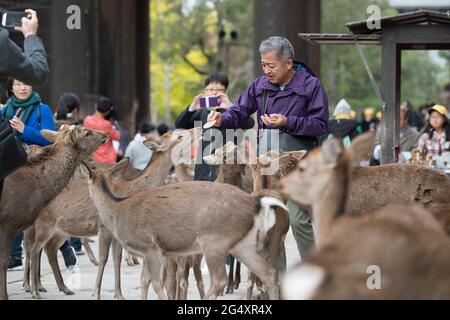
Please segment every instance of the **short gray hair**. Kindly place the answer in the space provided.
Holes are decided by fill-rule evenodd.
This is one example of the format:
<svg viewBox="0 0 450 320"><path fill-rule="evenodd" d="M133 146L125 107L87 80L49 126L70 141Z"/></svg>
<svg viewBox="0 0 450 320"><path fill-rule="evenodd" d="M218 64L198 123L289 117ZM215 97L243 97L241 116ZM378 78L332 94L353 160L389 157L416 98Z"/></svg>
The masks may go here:
<svg viewBox="0 0 450 320"><path fill-rule="evenodd" d="M275 36L267 39L262 42L259 50L261 54L264 54L275 51L279 59L283 60L294 59L295 54L294 49L290 41L283 37Z"/></svg>

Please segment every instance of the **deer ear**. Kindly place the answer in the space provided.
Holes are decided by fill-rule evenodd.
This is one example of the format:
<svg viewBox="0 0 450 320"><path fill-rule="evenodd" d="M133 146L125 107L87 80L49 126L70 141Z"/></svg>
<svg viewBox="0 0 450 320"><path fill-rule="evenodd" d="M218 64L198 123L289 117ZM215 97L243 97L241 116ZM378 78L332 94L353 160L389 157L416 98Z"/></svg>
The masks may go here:
<svg viewBox="0 0 450 320"><path fill-rule="evenodd" d="M307 152L306 150L302 150L298 151L288 152L289 155L293 157L296 161L298 161L302 159L306 156Z"/></svg>
<svg viewBox="0 0 450 320"><path fill-rule="evenodd" d="M47 140L52 143L55 143L58 136L58 133L54 131L44 129L40 131L41 135Z"/></svg>
<svg viewBox="0 0 450 320"><path fill-rule="evenodd" d="M80 165L80 168L82 173L87 179L92 180L94 179L95 175L94 173L89 166L82 161Z"/></svg>
<svg viewBox="0 0 450 320"><path fill-rule="evenodd" d="M27 162L30 163L37 163L44 159L48 154L49 153L48 149L42 147L36 146L31 146L27 148L26 147L27 157Z"/></svg>
<svg viewBox="0 0 450 320"><path fill-rule="evenodd" d="M69 133L70 141L72 144L76 144L78 142L80 135L80 128L76 126L73 125L69 127Z"/></svg>
<svg viewBox="0 0 450 320"><path fill-rule="evenodd" d="M375 136L373 133L369 132L357 136L352 142L351 147L352 155L352 159L354 163L358 163L369 158L370 157L370 153L372 152L375 140Z"/></svg>
<svg viewBox="0 0 450 320"><path fill-rule="evenodd" d="M216 156L214 155L211 155L203 157L204 162L209 165L216 165L217 161L216 160Z"/></svg>
<svg viewBox="0 0 450 320"><path fill-rule="evenodd" d="M342 140L338 138L333 138L333 139L325 141L322 146L321 150L324 158L327 163L331 165L331 167L335 167L338 163L341 157L345 150L345 149L342 143Z"/></svg>
<svg viewBox="0 0 450 320"><path fill-rule="evenodd" d="M201 139L203 134L203 132L201 128L199 127L195 127L186 131L189 133L191 140L192 141L194 142Z"/></svg>
<svg viewBox="0 0 450 320"><path fill-rule="evenodd" d="M159 150L161 146L161 142L159 140L155 139L149 139L144 142L144 144L145 146L152 151L157 152Z"/></svg>
<svg viewBox="0 0 450 320"><path fill-rule="evenodd" d="M111 168L110 175L111 177L116 176L124 172L128 167L129 166L130 160L128 157L125 157L125 158Z"/></svg>
<svg viewBox="0 0 450 320"><path fill-rule="evenodd" d="M261 166L265 167L270 165L271 164L273 159L267 154L263 154L265 155L260 155L258 158L258 162Z"/></svg>

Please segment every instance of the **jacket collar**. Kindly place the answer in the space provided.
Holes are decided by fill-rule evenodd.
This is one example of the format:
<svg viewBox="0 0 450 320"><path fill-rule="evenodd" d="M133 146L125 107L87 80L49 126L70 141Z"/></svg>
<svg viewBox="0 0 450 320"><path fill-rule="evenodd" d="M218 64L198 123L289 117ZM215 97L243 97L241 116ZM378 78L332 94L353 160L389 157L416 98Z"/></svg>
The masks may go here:
<svg viewBox="0 0 450 320"><path fill-rule="evenodd" d="M293 92L299 95L305 95L305 80L311 76L307 73L302 71L296 71L291 81L280 94L280 96L288 96ZM279 86L270 83L267 77L263 76L261 79L260 85L257 88L256 93L257 95L261 94L265 90L277 92L281 91Z"/></svg>

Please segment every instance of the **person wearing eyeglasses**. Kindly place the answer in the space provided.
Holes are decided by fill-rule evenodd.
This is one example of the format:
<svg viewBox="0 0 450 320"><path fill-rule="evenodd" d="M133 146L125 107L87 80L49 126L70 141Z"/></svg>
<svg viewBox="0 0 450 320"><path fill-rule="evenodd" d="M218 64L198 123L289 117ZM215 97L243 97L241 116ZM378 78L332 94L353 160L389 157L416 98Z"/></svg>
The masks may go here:
<svg viewBox="0 0 450 320"><path fill-rule="evenodd" d="M175 122L176 129L193 129L196 121L201 122L202 127L207 122L209 114L214 110L221 113L225 112L232 104L228 96L228 90L229 80L227 76L219 72L214 72L209 75L205 81L205 90L194 98L192 102L178 117ZM203 138L201 148L197 153L196 158L196 163L194 177L195 180L204 181L215 181L217 176L218 167L206 164L203 160L203 156L211 155L215 152L215 148L213 147L213 143L210 142L215 130L220 130L224 138L224 144L227 143L225 130L214 128L203 129ZM216 108L206 108L202 106L200 100L205 97L217 97L221 105ZM250 129L254 127L255 122L252 118L248 118L240 128L243 129Z"/></svg>

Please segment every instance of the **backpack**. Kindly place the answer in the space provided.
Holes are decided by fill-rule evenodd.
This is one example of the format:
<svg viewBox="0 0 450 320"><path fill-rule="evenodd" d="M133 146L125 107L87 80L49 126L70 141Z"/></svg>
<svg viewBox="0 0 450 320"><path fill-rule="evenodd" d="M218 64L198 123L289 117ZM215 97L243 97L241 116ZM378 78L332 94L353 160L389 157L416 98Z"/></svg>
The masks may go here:
<svg viewBox="0 0 450 320"><path fill-rule="evenodd" d="M0 113L0 180L4 179L5 177L13 172L21 166L26 163L27 159L27 154L21 142L17 136L16 132L12 129L8 121L3 118Z"/></svg>
<svg viewBox="0 0 450 320"><path fill-rule="evenodd" d="M351 146L351 141L352 139L350 135L348 134L343 137L341 137L342 141L344 146L347 147ZM362 133L362 126L360 125L358 125L355 130L357 131L357 135L358 134ZM329 140L335 137L336 136L332 133L329 133L327 137L327 140Z"/></svg>

